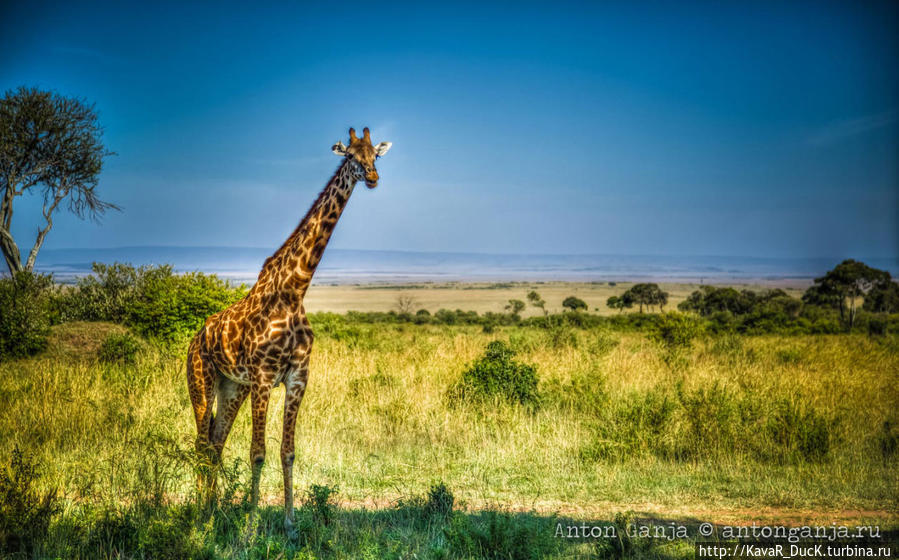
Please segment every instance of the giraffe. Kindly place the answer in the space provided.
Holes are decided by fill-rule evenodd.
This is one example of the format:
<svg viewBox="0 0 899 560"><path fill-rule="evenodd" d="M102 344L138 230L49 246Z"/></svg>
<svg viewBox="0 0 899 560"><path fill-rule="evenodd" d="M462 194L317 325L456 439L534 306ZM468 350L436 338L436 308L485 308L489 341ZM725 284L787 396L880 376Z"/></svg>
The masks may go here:
<svg viewBox="0 0 899 560"><path fill-rule="evenodd" d="M209 317L190 343L187 358L187 382L198 432L197 447L199 454L213 464L219 464L225 442L241 405L250 396L252 416L252 436L250 459L252 467L251 500L254 510L258 503L260 476L265 457L265 429L269 399L273 388L283 383L285 390L282 439L280 452L283 474L285 517L285 528L292 535L294 518L292 481L296 417L307 385L310 353L314 336L303 305L304 296L336 224L357 182L364 179L367 188L376 188L379 178L374 161L391 149L390 141L372 146L369 129L365 128L360 139L351 127L349 146L338 141L331 150L344 159L301 222L280 248L264 262L256 283L244 298L226 309ZM214 486L214 476L199 481L208 499Z"/></svg>

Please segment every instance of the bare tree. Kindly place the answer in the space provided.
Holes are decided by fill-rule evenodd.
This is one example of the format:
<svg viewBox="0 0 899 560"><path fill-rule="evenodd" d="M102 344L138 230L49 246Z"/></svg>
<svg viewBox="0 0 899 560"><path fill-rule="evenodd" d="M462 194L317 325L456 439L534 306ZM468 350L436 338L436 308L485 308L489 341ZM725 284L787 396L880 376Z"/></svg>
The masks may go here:
<svg viewBox="0 0 899 560"><path fill-rule="evenodd" d="M0 101L0 214L0 247L10 272L32 270L38 253L53 224L53 214L63 206L80 218L89 217L96 220L108 209L119 209L115 205L99 199L95 191L104 158L114 154L106 149L102 142L102 132L94 107L81 100L34 88L21 87L14 91L7 91ZM38 194L42 199L43 222L38 228L35 240L23 265L19 248L12 234L12 221L15 198L28 192Z"/></svg>
<svg viewBox="0 0 899 560"><path fill-rule="evenodd" d="M414 312L417 303L416 299L412 295L400 293L397 297L396 306L399 313L410 313Z"/></svg>

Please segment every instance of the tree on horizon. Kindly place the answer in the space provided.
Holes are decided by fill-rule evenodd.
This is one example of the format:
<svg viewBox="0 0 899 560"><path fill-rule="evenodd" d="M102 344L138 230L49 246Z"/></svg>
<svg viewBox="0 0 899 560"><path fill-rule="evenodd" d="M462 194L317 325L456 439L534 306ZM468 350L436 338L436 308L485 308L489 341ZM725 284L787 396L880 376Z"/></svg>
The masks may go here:
<svg viewBox="0 0 899 560"><path fill-rule="evenodd" d="M825 275L814 280L814 285L807 290L802 298L805 303L816 305L831 306L839 310L840 318L847 326L850 331L854 324L858 309L857 300L861 298L867 299L868 295L873 292L877 297L885 297L888 302L891 295L889 284L893 281L889 272L871 267L860 261L853 259L846 259L829 271Z"/></svg>

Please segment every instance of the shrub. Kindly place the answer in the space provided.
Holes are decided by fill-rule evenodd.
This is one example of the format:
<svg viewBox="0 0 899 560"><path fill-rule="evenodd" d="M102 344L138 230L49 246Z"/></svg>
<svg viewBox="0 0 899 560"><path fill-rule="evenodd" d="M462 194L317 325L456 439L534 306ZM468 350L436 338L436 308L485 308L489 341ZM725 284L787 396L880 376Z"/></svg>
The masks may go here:
<svg viewBox="0 0 899 560"><path fill-rule="evenodd" d="M129 333L122 334L110 334L104 340L98 352L98 357L100 361L108 363L133 364L136 360L137 355L142 348L141 341Z"/></svg>
<svg viewBox="0 0 899 560"><path fill-rule="evenodd" d="M660 316L655 326L649 333L649 338L659 344L663 350L662 359L672 371L681 371L689 365L688 353L692 346L693 341L703 329L701 323L691 316L681 313L671 312Z"/></svg>
<svg viewBox="0 0 899 560"><path fill-rule="evenodd" d="M121 263L106 264L94 262L92 266L92 274L78 280L77 286L63 293L57 303L62 320L67 321L81 320L86 321L109 321L119 323L124 322L129 305L133 302L139 278L148 269L144 268L137 269L130 265Z"/></svg>
<svg viewBox="0 0 899 560"><path fill-rule="evenodd" d="M870 317L867 323L867 328L869 336L882 336L887 334L888 330L888 321L885 315L875 315Z"/></svg>
<svg viewBox="0 0 899 560"><path fill-rule="evenodd" d="M338 492L338 488L325 485L319 485L313 484L307 492L303 501L302 507L311 513L314 524L327 526L331 524L335 516L335 506L332 499Z"/></svg>
<svg viewBox="0 0 899 560"><path fill-rule="evenodd" d="M175 274L170 265L133 267L127 264L117 263L110 265L94 262L92 275L80 280L77 286L61 294L56 302L61 319L68 320L107 321L127 324L146 337L169 342L189 336L201 327L206 318L242 298L246 293L246 287L233 288L216 276L199 273Z"/></svg>
<svg viewBox="0 0 899 560"><path fill-rule="evenodd" d="M446 518L452 513L454 502L454 497L452 493L443 482L431 486L424 507L425 513L433 517Z"/></svg>
<svg viewBox="0 0 899 560"><path fill-rule="evenodd" d="M417 325L428 324L431 320L431 316L430 312L426 309L419 309L412 318L412 322Z"/></svg>
<svg viewBox="0 0 899 560"><path fill-rule="evenodd" d="M488 344L484 355L478 359L463 373L462 378L451 390L450 396L455 399L476 400L487 398L500 398L509 402L535 407L539 404L538 380L535 366L513 362L514 351L502 341L493 341Z"/></svg>
<svg viewBox="0 0 899 560"><path fill-rule="evenodd" d="M191 541L191 519L183 515L177 515L182 512L176 509L166 516L158 516L148 519L138 530L138 550L147 558L202 558L204 551L195 543Z"/></svg>
<svg viewBox="0 0 899 560"><path fill-rule="evenodd" d="M453 494L443 482L432 484L426 495L416 495L406 498L401 498L396 502L393 513L400 519L409 524L417 530L429 530L435 523L442 524L451 518L455 501Z"/></svg>
<svg viewBox="0 0 899 560"><path fill-rule="evenodd" d="M207 317L224 309L244 296L246 292L245 288L233 289L215 275L206 275L202 273L174 274L171 266L167 265L142 270L138 280L135 298L126 310L126 323L145 336L170 342L188 337L196 332L204 323Z"/></svg>
<svg viewBox="0 0 899 560"><path fill-rule="evenodd" d="M689 349L692 345L693 340L701 333L702 329L701 324L692 317L681 313L670 312L660 316L660 318L655 328L650 334L651 338L662 345L665 349L670 350Z"/></svg>
<svg viewBox="0 0 899 560"><path fill-rule="evenodd" d="M0 553L18 553L29 557L34 550L47 535L51 518L59 510L55 490L41 496L35 486L38 478L36 466L16 447L13 451L9 465L0 469Z"/></svg>
<svg viewBox="0 0 899 560"><path fill-rule="evenodd" d="M588 308L587 304L581 299L574 296L569 296L563 300L562 305L563 307L572 311L587 310Z"/></svg>
<svg viewBox="0 0 899 560"><path fill-rule="evenodd" d="M27 272L18 272L14 276L0 279L0 360L10 357L22 357L36 354L46 347L51 324L51 309L50 288L52 280L50 276L38 275Z"/></svg>

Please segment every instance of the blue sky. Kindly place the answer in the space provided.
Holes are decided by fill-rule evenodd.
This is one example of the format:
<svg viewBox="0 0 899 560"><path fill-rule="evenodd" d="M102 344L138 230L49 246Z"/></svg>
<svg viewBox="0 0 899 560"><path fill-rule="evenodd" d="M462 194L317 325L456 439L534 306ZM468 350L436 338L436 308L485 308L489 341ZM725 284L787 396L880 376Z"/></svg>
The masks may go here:
<svg viewBox="0 0 899 560"><path fill-rule="evenodd" d="M97 224L59 216L46 248L161 245L277 247L296 225L339 162L328 148L351 127L371 127L374 141L392 140L394 149L378 163L382 181L376 190L357 189L335 233L332 248L515 253L587 253L809 257L894 257L899 253L899 4L893 2L752 2L452 3L297 3L290 7L252 7L237 4L5 3L0 14L0 88L34 85L95 102L105 129L105 143L118 154L109 160L99 183L103 196L125 208ZM14 231L21 246L30 246L36 224L34 199L17 209Z"/></svg>

